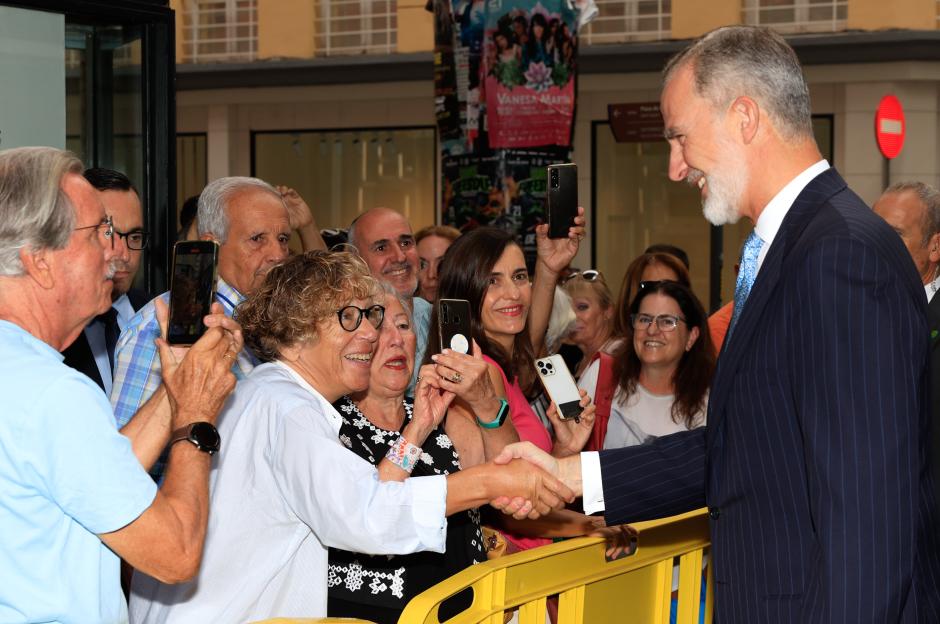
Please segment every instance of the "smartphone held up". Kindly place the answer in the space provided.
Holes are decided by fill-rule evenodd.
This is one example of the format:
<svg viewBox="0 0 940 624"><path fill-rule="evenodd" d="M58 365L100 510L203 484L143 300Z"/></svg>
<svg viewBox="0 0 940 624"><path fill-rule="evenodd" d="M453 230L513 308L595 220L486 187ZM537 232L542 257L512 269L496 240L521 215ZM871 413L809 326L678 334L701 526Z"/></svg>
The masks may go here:
<svg viewBox="0 0 940 624"><path fill-rule="evenodd" d="M174 247L170 294L169 318L167 340L172 345L192 345L205 333L204 317L209 314L215 291L217 275L218 244L213 241L179 241Z"/></svg>
<svg viewBox="0 0 940 624"><path fill-rule="evenodd" d="M437 301L438 311L438 326L440 341L440 350L449 349L466 354L470 354L471 336L471 326L470 322L471 316L469 301L462 299L441 299Z"/></svg>
<svg viewBox="0 0 940 624"><path fill-rule="evenodd" d="M575 226L575 218L578 213L577 165L572 163L549 165L547 169L548 188L546 194L546 213L549 226L549 238L568 238L569 228Z"/></svg>
<svg viewBox="0 0 940 624"><path fill-rule="evenodd" d="M535 363L539 377L551 401L556 405L559 417L563 420L570 419L579 420L582 409L580 404L581 398L580 392L575 381L561 356L557 354L548 357L537 359Z"/></svg>

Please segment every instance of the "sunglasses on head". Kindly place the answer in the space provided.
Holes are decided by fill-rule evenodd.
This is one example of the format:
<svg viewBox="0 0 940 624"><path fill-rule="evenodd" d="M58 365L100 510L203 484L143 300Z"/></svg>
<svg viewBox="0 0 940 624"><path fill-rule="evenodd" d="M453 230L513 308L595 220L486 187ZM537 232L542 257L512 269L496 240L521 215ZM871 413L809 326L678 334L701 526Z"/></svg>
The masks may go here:
<svg viewBox="0 0 940 624"><path fill-rule="evenodd" d="M593 282L599 280L603 281L603 276L599 271L592 269L581 271L574 271L564 278L562 285L574 279L579 278L589 282Z"/></svg>

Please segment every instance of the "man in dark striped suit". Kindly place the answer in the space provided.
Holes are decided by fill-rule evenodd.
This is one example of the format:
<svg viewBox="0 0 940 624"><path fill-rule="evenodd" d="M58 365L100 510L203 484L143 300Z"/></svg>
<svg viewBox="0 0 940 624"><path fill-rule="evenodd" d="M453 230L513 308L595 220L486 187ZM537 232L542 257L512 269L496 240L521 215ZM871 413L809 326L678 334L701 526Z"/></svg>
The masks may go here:
<svg viewBox="0 0 940 624"><path fill-rule="evenodd" d="M756 225L742 252L733 317L711 389L707 427L664 437L649 444L555 461L526 446L509 446L505 455L525 456L555 470L583 493L586 511L604 510L608 524L665 516L707 505L710 511L717 619L721 622L940 622L940 558L935 531L935 503L929 471L926 369L929 338L923 287L899 237L853 193L819 153L813 137L808 89L795 53L778 34L756 27L732 26L707 33L668 62L661 103L670 149L669 176L700 188L706 219L718 225L746 217Z"/></svg>

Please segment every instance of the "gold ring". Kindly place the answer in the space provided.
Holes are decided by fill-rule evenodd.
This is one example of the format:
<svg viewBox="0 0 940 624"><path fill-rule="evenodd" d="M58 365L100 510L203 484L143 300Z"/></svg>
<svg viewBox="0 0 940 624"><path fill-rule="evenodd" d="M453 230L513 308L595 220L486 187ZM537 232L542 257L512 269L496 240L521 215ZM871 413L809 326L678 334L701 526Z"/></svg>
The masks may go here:
<svg viewBox="0 0 940 624"><path fill-rule="evenodd" d="M461 382L463 378L461 374L459 372L456 372L450 380L452 383L459 383Z"/></svg>
<svg viewBox="0 0 940 624"><path fill-rule="evenodd" d="M227 351L222 357L224 358L222 359L229 359L233 360L235 359L235 355Z"/></svg>

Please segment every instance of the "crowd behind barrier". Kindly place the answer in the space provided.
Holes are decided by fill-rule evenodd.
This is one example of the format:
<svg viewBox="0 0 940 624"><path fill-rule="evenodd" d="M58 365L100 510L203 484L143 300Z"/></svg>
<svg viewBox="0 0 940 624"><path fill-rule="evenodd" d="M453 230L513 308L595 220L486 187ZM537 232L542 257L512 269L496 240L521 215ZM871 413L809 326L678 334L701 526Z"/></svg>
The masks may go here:
<svg viewBox="0 0 940 624"><path fill-rule="evenodd" d="M536 225L534 266L512 234L489 226L458 233L439 227L414 234L407 217L389 208L371 208L349 224L342 250L329 247L305 201L292 189L241 176L213 180L198 198L195 221L180 226L217 252L218 273L203 336L190 345L171 345L165 338L174 302L190 309L195 299L177 288L146 303L130 287L148 241L137 191L119 172L85 170L74 154L47 147L0 150L0 394L6 402L0 429L0 622L246 622L273 614L358 616L383 624L498 624L515 615L519 624L600 622L733 621L940 621L940 546L936 502L940 414L940 193L918 182L892 186L869 210L821 155L812 134L809 91L795 53L776 32L734 25L705 34L671 59L664 70L661 105L670 152L668 177L700 189L705 217L717 226L746 216L755 224L742 249L733 302L709 319L691 289L687 255L669 244L653 245L630 265L616 300L599 271L571 267L588 227L581 207L562 238L550 238L548 224ZM565 342L578 386L552 404L545 357ZM434 297L468 300L466 308L434 306ZM303 252L289 248L296 233Z"/></svg>

